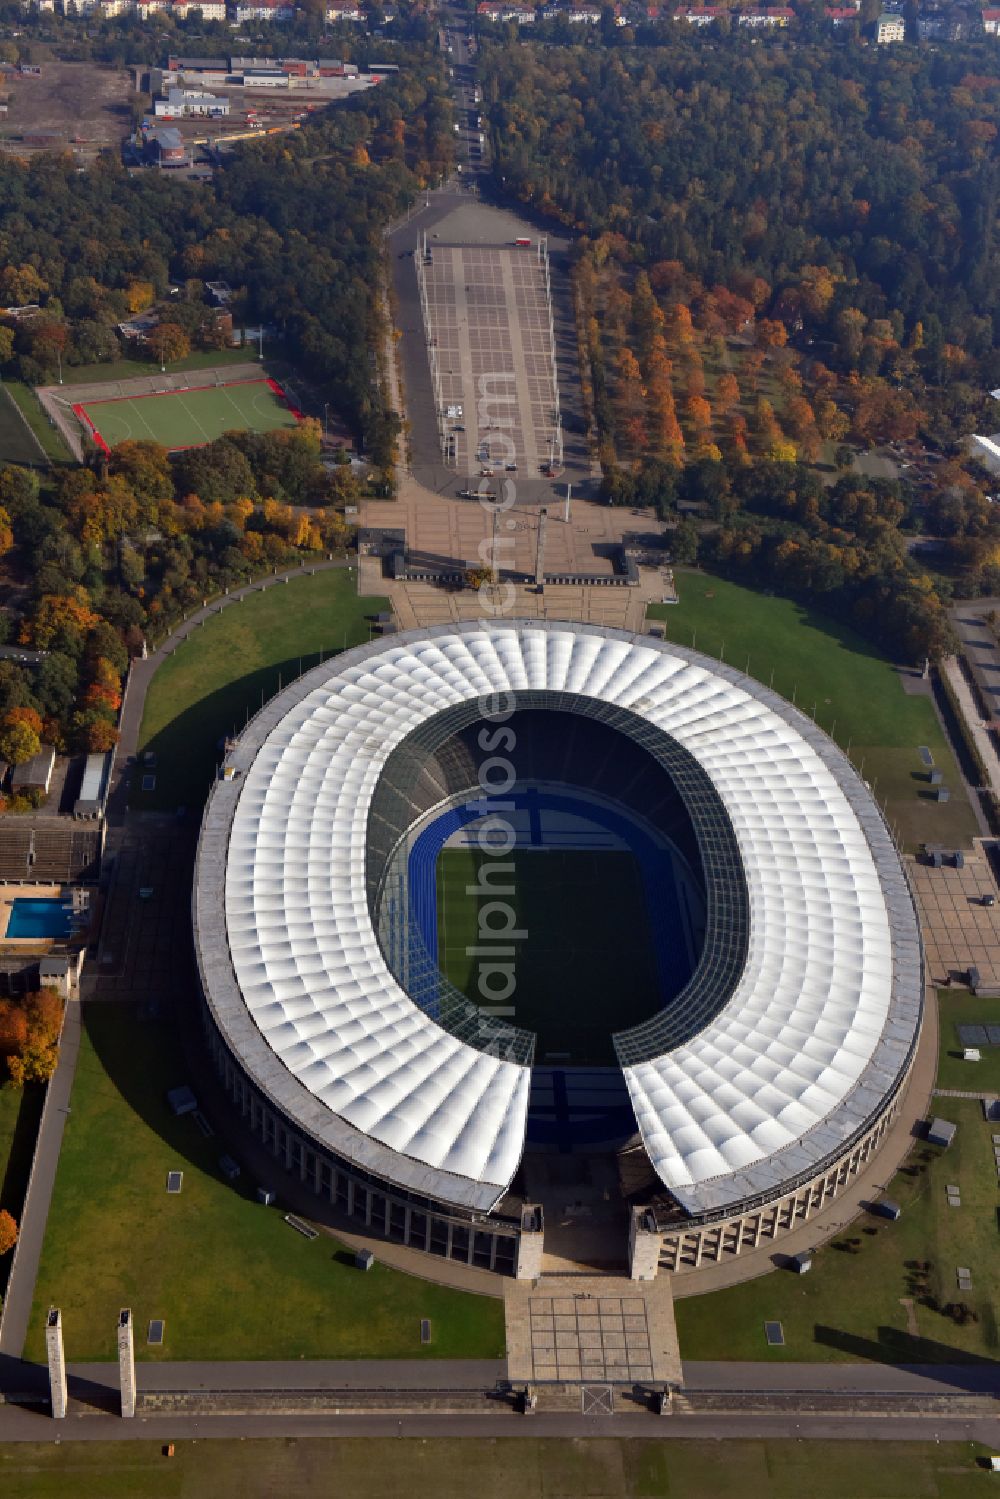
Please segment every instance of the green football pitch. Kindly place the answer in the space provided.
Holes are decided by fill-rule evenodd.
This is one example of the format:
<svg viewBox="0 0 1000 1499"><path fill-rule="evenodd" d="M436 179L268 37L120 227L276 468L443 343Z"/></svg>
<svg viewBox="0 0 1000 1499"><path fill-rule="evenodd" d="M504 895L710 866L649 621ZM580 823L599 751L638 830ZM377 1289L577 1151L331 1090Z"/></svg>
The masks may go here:
<svg viewBox="0 0 1000 1499"><path fill-rule="evenodd" d="M277 387L265 379L225 385L214 385L153 395L84 402L73 408L100 446L107 450L126 440L147 440L156 442L173 451L204 445L233 430L263 432L296 426L296 416Z"/></svg>
<svg viewBox="0 0 1000 1499"><path fill-rule="evenodd" d="M439 966L450 981L475 1004L489 1006L478 985L492 957L468 951L483 946L478 933L480 905L500 899L514 911L516 928L527 935L514 941L514 994L499 1006L506 1020L537 1034L536 1059L542 1061L548 1053L565 1054L574 1065L611 1065L614 1060L612 1033L640 1022L661 1007L658 979L649 930L641 871L631 852L519 849L499 860L475 848L443 848L436 872ZM491 867L491 894L476 894L478 868L485 863ZM513 865L513 875L502 879L499 865ZM502 884L513 885L513 896L500 892ZM487 912L490 924L501 919Z"/></svg>

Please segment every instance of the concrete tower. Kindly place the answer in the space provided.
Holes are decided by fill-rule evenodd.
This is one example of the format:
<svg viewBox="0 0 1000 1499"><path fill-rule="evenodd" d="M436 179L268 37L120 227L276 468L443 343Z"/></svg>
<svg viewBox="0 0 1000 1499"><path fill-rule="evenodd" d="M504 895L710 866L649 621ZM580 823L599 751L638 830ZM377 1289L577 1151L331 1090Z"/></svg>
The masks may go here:
<svg viewBox="0 0 1000 1499"><path fill-rule="evenodd" d="M46 1326L46 1344L50 1389L51 1414L53 1418L60 1419L65 1418L67 1413L67 1381L60 1309L52 1307L48 1314Z"/></svg>
<svg viewBox="0 0 1000 1499"><path fill-rule="evenodd" d="M544 587L544 559L547 519L548 511L544 506L539 509L538 520L537 543L535 575L535 587L540 590Z"/></svg>
<svg viewBox="0 0 1000 1499"><path fill-rule="evenodd" d="M121 1415L126 1418L135 1416L136 1391L132 1313L130 1309L124 1309L119 1313L118 1334L118 1346L121 1400Z"/></svg>

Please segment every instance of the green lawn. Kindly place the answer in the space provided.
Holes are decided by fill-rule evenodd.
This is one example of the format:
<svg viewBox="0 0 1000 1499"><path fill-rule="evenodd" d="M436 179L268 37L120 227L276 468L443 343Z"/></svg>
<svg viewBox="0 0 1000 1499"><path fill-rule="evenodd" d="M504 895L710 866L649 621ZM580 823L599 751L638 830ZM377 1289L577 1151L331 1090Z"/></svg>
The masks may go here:
<svg viewBox="0 0 1000 1499"><path fill-rule="evenodd" d="M998 1188L989 1127L976 1101L941 1099L941 1113L959 1125L954 1144L946 1151L918 1145L886 1194L901 1204L904 1213L895 1224L865 1214L815 1255L813 1270L802 1278L783 1270L725 1291L679 1299L676 1309L680 1345L686 1359L876 1360L890 1362L954 1362L985 1357L995 1361L999 1351L1000 1279ZM966 1301L980 1320L964 1327L918 1301L928 1293L943 1303ZM762 1332L765 1318L783 1322L785 1347L768 1348ZM918 1336L909 1336L902 1297L914 1296ZM958 1292L954 1272L960 1264L972 1270L972 1292ZM914 1284L914 1263L931 1262L926 1288ZM959 1185L962 1207L948 1206L945 1185ZM857 1254L835 1247L854 1238L860 1240ZM675 1292L683 1288L683 1278L676 1279Z"/></svg>
<svg viewBox="0 0 1000 1499"><path fill-rule="evenodd" d="M325 1233L310 1243L284 1223L280 1207L264 1208L253 1199L257 1179L247 1170L234 1187L222 1178L216 1164L225 1147L217 1137L205 1139L190 1115L176 1120L165 1103L165 1091L188 1078L176 1029L166 1021L140 1021L129 1004L91 1003L84 1006L84 1033L41 1260L26 1356L44 1360L44 1318L49 1305L61 1306L68 1358L83 1361L114 1358L116 1317L121 1306L132 1306L137 1328L137 1356L164 1359L499 1357L504 1351L503 1309L500 1300L456 1292L378 1265L367 1273L356 1271L347 1252ZM145 1324L155 1316L167 1321L163 1348L146 1349ZM168 1197L164 1187L168 1169L184 1170L183 1191ZM420 1319L432 1319L432 1344L420 1344ZM272 1181L280 1197L282 1172L275 1164Z"/></svg>
<svg viewBox="0 0 1000 1499"><path fill-rule="evenodd" d="M938 990L940 1023L940 1047L937 1086L941 1088L958 1089L985 1093L994 1091L1000 1096L1000 1047L981 1047L981 1059L978 1063L966 1062L962 1056L963 1046L954 1028L959 1024L1000 1025L1000 999L977 998L965 991ZM947 1112L948 1100L941 1100L942 1111Z"/></svg>
<svg viewBox="0 0 1000 1499"><path fill-rule="evenodd" d="M70 463L75 461L57 429L53 426L32 389L20 382L8 380L3 385L20 409L46 457L53 463Z"/></svg>
<svg viewBox="0 0 1000 1499"><path fill-rule="evenodd" d="M389 607L383 598L358 598L353 571L345 568L305 575L255 594L212 617L159 666L148 691L139 738L140 748L154 751L158 756L155 790L143 793L138 775L133 783L132 804L138 808L173 808L180 804L202 805L218 758L219 739L244 725L246 717L303 669L318 663L320 656L369 639L366 617Z"/></svg>
<svg viewBox="0 0 1000 1499"><path fill-rule="evenodd" d="M661 1002L659 980L646 913L646 900L640 868L632 853L611 851L518 850L512 853L514 895L510 898L516 929L526 934L515 942L513 994L504 1001L503 1013L511 1022L537 1033L537 1058L542 1061L548 1051L569 1052L574 1065L613 1065L612 1032L643 1021L659 1009ZM443 972L471 1001L489 1009L489 996L478 989L484 961L478 934L479 907L496 900L496 859L477 849L455 847L441 850L437 866L438 953ZM478 896L467 891L478 884L478 870L484 865L494 865L493 887Z"/></svg>
<svg viewBox="0 0 1000 1499"><path fill-rule="evenodd" d="M47 456L23 418L20 410L7 387L5 383L0 388L0 462L30 465L47 464Z"/></svg>
<svg viewBox="0 0 1000 1499"><path fill-rule="evenodd" d="M230 431L268 432L297 425L295 415L264 379L132 398L85 402L82 407L97 440L109 449L126 440L150 440L174 452L210 443Z"/></svg>
<svg viewBox="0 0 1000 1499"><path fill-rule="evenodd" d="M378 1441L349 1438L177 1442L173 1459L164 1458L162 1444L156 1441L9 1443L0 1453L0 1479L20 1499L211 1499L237 1493L244 1499L272 1499L275 1495L299 1492L326 1499L434 1499L464 1493L472 1480L478 1499L762 1499L971 1499L995 1491L996 1481L984 1464L989 1449L971 1442L761 1441L542 1439L528 1435L502 1442L479 1438Z"/></svg>
<svg viewBox="0 0 1000 1499"><path fill-rule="evenodd" d="M152 359L143 361L123 359L114 361L80 366L63 365L63 378L66 385L117 381L136 377L145 378L158 371L158 365ZM170 373L219 367L231 364L244 364L257 359L256 345L222 350L195 352L183 359L169 364L168 369Z"/></svg>
<svg viewBox="0 0 1000 1499"><path fill-rule="evenodd" d="M968 844L978 828L962 787L957 765L928 697L905 693L896 670L861 637L830 618L788 600L756 592L710 575L684 571L676 574L680 604L650 606L649 616L666 622L667 638L724 660L768 684L811 716L846 749L897 827L902 844L913 850L923 840L952 846ZM952 800L941 805L930 800L918 746L928 746L952 791Z"/></svg>

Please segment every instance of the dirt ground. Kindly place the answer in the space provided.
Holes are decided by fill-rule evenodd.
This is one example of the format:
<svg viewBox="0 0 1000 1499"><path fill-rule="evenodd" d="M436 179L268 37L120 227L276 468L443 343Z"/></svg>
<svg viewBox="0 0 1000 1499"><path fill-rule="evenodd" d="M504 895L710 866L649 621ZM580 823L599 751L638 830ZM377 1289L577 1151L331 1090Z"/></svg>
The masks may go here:
<svg viewBox="0 0 1000 1499"><path fill-rule="evenodd" d="M54 143L76 145L84 156L102 148L117 145L128 132L130 121L128 101L133 82L129 73L88 63L43 61L41 76L15 75L4 78L0 88L9 95L9 113L0 122L0 148L20 154L39 149L21 137L47 134L55 138Z"/></svg>

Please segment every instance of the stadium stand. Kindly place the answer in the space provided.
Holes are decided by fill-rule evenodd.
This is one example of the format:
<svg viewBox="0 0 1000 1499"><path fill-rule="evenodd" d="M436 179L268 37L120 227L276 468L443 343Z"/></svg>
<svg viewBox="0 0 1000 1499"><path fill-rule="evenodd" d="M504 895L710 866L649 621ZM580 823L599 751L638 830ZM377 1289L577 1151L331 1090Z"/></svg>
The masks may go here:
<svg viewBox="0 0 1000 1499"><path fill-rule="evenodd" d="M30 827L11 822L0 828L0 880L12 882L91 883L98 879L104 835L100 829L66 825L53 819L50 825Z"/></svg>

